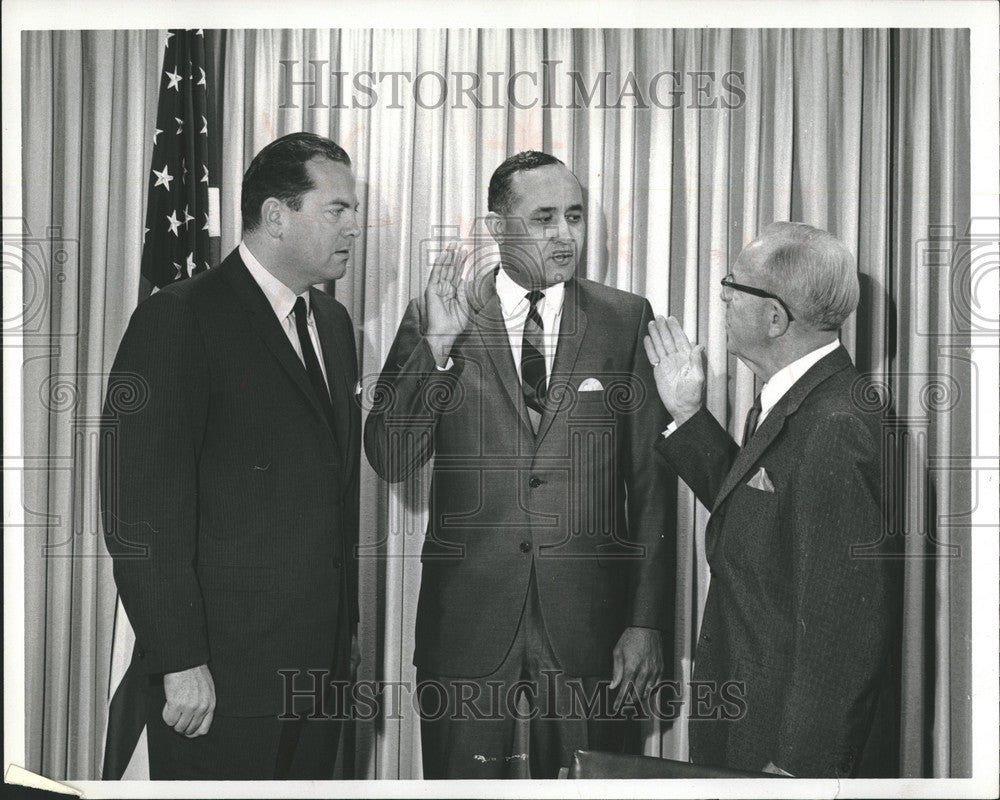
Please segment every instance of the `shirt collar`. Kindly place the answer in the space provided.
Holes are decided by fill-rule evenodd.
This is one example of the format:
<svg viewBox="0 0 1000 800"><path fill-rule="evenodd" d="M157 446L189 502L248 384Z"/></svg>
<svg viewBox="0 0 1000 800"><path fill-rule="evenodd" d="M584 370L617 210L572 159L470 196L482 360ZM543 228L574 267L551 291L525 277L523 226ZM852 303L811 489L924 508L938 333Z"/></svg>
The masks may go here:
<svg viewBox="0 0 1000 800"><path fill-rule="evenodd" d="M497 271L496 282L496 288L505 320L526 313L528 307L526 295L528 291L513 280L501 266ZM565 282L561 282L542 289L546 311L557 311L561 309L565 293Z"/></svg>
<svg viewBox="0 0 1000 800"><path fill-rule="evenodd" d="M761 390L761 420L774 406L811 367L824 357L838 348L840 344L839 340L835 340L812 351L789 364L774 374Z"/></svg>
<svg viewBox="0 0 1000 800"><path fill-rule="evenodd" d="M305 302L308 317L310 310L310 294L308 290L297 296L283 283L266 269L253 254L242 240L239 246L239 254L251 275L262 290L267 300L279 321L283 322L292 311L297 297L302 297Z"/></svg>

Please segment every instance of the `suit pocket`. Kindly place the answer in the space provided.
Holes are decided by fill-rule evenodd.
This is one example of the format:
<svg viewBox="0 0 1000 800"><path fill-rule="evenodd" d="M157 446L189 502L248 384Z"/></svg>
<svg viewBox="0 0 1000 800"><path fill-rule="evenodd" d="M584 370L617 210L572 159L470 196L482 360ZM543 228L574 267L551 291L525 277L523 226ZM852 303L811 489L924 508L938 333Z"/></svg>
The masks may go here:
<svg viewBox="0 0 1000 800"><path fill-rule="evenodd" d="M204 592L236 592L257 593L274 592L277 587L278 577L276 569L268 567L255 567L215 564L201 564L198 568L198 578Z"/></svg>

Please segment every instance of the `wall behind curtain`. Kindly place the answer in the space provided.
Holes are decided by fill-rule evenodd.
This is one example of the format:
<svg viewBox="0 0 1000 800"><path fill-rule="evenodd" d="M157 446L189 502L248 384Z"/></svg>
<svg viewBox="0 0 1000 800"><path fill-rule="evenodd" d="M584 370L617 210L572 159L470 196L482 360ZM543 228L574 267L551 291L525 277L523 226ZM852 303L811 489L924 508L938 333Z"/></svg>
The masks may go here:
<svg viewBox="0 0 1000 800"><path fill-rule="evenodd" d="M648 297L657 313L672 313L709 349L708 407L735 434L755 394L753 375L727 354L718 281L758 228L775 219L797 219L832 230L858 255L863 303L842 334L861 371L877 372L907 424L908 483L896 500L906 517L906 570L907 627L904 638L904 774L965 775L968 766L968 548L960 513L969 508L968 482L959 474L937 478L924 468L928 458L970 453L968 370L958 361L949 269L927 271L913 245L934 225L965 227L968 219L968 35L961 31L621 30L227 31L221 64L222 124L221 222L223 255L240 241L239 188L242 174L255 152L279 135L304 129L332 137L351 154L368 223L347 276L332 288L354 319L366 384L376 377L409 299L423 291L427 275L426 242L444 229L464 237L482 237L488 176L508 154L527 148L553 151L579 176L588 202L588 246L582 275ZM78 277L90 286L87 309L102 303L103 327L87 316L73 358L106 371L134 301L149 143L159 55L154 34L37 34L26 41L26 80L47 99L24 122L41 140L25 153L25 174L46 176L24 190L36 219L64 219L113 243L89 247ZM114 594L105 560L41 561L29 548L28 559L29 661L45 671L28 689L31 754L49 775L93 776L95 744L86 736L65 740L75 730L103 730L102 675ZM311 107L309 88L286 86L289 59L294 81L311 79L309 60L321 62L322 104L331 105L329 72L392 72L542 73L542 59L558 63L556 97L571 97L569 70L577 70L587 87L607 71L612 105L630 71L643 92L658 71L741 73L745 100L740 108L693 108L690 82L678 108L598 108L597 98L579 108L420 107L405 90L391 109L386 83L374 108ZM413 627L420 572L418 556L426 520L427 469L406 484L387 488L362 462L362 677L413 683ZM115 120L145 95L144 112L121 122L135 159L130 181L122 180L119 160L105 158L115 134L79 117L97 113L76 94L61 98L44 89L86 63L86 47L133 41L133 70L123 54L114 68L154 95L116 93L109 101ZM707 514L683 485L679 490L675 676L686 683L708 583L703 541ZM419 778L419 725L408 696L385 719L357 727L358 776ZM26 374L28 452L47 453L50 439L70 436L69 416L34 407ZM43 481L26 488L35 509L94 504L88 483L60 493ZM646 731L646 753L686 759L686 722ZM68 186L84 195L92 185L123 199L126 212L94 220L92 199L55 203ZM944 559L936 542L963 544L963 558ZM54 35L71 39L78 49L52 48ZM100 690L70 698L81 679ZM936 382L953 390L945 399L926 387ZM97 409L99 388L89 389L87 409ZM51 520L46 535L57 538L62 529ZM90 599L86 616L79 610L81 593ZM91 154L68 147L82 138ZM105 251L128 244L115 261ZM939 529L950 512L953 528Z"/></svg>

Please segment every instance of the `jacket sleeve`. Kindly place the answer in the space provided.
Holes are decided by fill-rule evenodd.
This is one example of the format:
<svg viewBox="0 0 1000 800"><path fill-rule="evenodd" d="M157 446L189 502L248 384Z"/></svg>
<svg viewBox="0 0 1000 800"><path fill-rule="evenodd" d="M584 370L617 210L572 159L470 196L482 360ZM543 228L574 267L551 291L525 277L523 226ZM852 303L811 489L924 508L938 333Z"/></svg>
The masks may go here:
<svg viewBox="0 0 1000 800"><path fill-rule="evenodd" d="M881 530L881 476L879 443L861 420L848 412L830 416L811 433L792 499L793 508L790 535L793 544L792 577L794 640L791 672L784 701L774 763L794 775L848 775L864 747L874 694L880 684L887 661L892 625L891 573L888 560L857 552L851 548L879 541Z"/></svg>
<svg viewBox="0 0 1000 800"><path fill-rule="evenodd" d="M409 304L376 385L364 431L365 452L370 463L378 475L390 483L400 482L428 462L434 451L434 432L444 397L454 391L460 370L457 364L448 370L438 370L431 348L424 335L420 302L415 299Z"/></svg>
<svg viewBox="0 0 1000 800"><path fill-rule="evenodd" d="M101 497L106 546L114 561L113 570L120 596L136 636L136 665L144 673L174 672L207 663L210 657L202 598L194 564L197 544L198 472L199 451L207 416L208 379L205 355L194 315L183 300L170 292L156 293L137 308L124 335L108 383L101 436Z"/></svg>
<svg viewBox="0 0 1000 800"><path fill-rule="evenodd" d="M655 449L693 491L704 506L711 510L719 490L728 473L739 450L738 445L712 415L703 406L698 412L677 428L667 437L657 434Z"/></svg>
<svg viewBox="0 0 1000 800"><path fill-rule="evenodd" d="M634 562L632 581L631 625L666 630L673 629L674 594L676 565L676 475L664 462L656 457L650 443L650 434L665 429L669 419L657 395L651 367L644 351L643 338L653 315L649 303L644 301L634 344L631 369L632 391L636 408L625 415L627 511L630 540L643 548L643 556Z"/></svg>

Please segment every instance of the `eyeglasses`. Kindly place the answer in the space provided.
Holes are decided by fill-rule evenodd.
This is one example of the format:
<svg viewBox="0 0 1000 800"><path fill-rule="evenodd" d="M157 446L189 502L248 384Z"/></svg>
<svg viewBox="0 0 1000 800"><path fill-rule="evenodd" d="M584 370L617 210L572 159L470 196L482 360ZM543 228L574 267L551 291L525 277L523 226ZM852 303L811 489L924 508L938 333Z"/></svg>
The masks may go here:
<svg viewBox="0 0 1000 800"><path fill-rule="evenodd" d="M720 282L724 289L730 292L734 290L749 294L763 298L772 299L779 303L788 317L789 322L794 321L794 317L786 303L778 296L765 290L759 288L736 283L733 280L733 274L729 272ZM728 295L723 298L728 300Z"/></svg>

